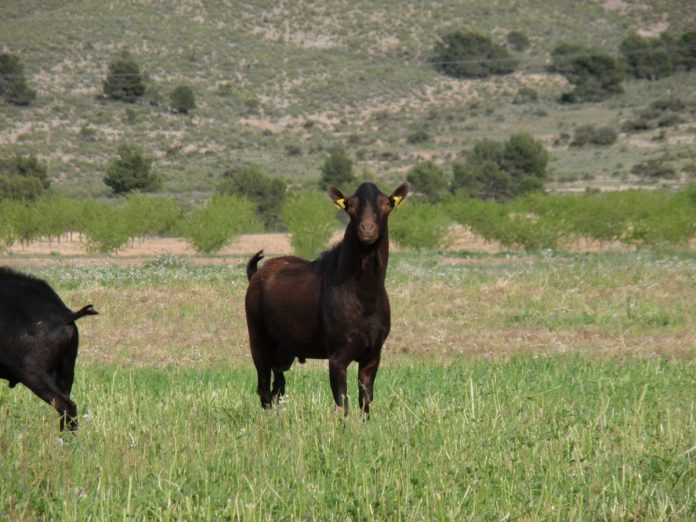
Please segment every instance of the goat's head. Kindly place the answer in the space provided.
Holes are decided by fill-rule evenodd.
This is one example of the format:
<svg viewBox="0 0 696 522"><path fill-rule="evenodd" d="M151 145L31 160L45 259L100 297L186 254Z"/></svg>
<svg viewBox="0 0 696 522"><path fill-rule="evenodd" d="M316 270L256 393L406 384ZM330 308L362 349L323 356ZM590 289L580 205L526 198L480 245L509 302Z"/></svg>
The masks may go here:
<svg viewBox="0 0 696 522"><path fill-rule="evenodd" d="M364 183L359 186L354 194L348 197L344 196L341 191L332 186L328 187L327 192L336 206L344 209L350 218L349 227L354 227L357 238L363 245L368 246L373 244L383 237L387 227L387 219L390 213L395 207L399 206L408 194L409 186L405 181L389 197L381 192L374 183Z"/></svg>

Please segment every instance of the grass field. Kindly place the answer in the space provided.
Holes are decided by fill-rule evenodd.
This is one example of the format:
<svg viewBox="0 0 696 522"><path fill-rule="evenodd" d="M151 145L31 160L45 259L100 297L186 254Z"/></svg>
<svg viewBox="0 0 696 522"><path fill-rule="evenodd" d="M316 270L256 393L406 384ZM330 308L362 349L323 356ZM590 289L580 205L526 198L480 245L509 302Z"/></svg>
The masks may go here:
<svg viewBox="0 0 696 522"><path fill-rule="evenodd" d="M246 284L242 264L212 265L174 257L122 260L104 257L97 266L54 256L29 270L49 280L71 307L93 302L102 315L80 321L81 347L73 396L79 407L81 425L77 436L59 435L56 414L25 389L0 387L0 455L0 519L152 519L477 520L692 520L696 515L696 322L694 315L696 266L694 253L621 252L586 255L553 254L513 255L394 253L387 281L393 308L393 327L377 380L371 420L364 422L356 411L356 369L349 375L353 411L346 421L334 413L324 363L312 360L288 373L288 401L273 411L261 411L255 392L255 374L248 352L242 305ZM24 263L21 257L2 260L16 266Z"/></svg>

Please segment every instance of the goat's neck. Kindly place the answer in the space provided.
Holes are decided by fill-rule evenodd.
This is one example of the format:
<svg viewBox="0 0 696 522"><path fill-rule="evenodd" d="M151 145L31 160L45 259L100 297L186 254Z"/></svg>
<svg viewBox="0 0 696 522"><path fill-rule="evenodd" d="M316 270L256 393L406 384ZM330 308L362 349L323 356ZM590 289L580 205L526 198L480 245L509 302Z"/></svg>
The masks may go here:
<svg viewBox="0 0 696 522"><path fill-rule="evenodd" d="M359 282L361 287L366 289L371 288L378 290L384 286L389 254L389 244L387 230L375 244L365 247L359 241L355 233L349 227L346 231L341 247L338 262L338 278L340 283Z"/></svg>

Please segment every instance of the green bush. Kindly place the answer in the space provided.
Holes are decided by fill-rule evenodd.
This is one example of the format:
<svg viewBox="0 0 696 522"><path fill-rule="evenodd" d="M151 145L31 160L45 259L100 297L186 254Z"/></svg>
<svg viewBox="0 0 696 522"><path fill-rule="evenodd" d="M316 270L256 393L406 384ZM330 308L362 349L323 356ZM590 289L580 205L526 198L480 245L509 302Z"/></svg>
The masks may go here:
<svg viewBox="0 0 696 522"><path fill-rule="evenodd" d="M444 246L451 221L441 206L424 203L417 203L413 202L398 208L390 218L389 229L390 238L403 247L432 249Z"/></svg>
<svg viewBox="0 0 696 522"><path fill-rule="evenodd" d="M310 259L316 257L327 245L332 233L338 226L335 208L323 193L304 191L289 194L282 209L282 219L291 235L291 243L296 255Z"/></svg>
<svg viewBox="0 0 696 522"><path fill-rule="evenodd" d="M145 93L146 88L144 82L139 66L136 61L126 54L109 64L107 76L103 83L103 92L109 98L116 100L132 103Z"/></svg>
<svg viewBox="0 0 696 522"><path fill-rule="evenodd" d="M0 199L5 198L23 200L33 200L43 195L50 185L47 173L47 167L34 156L24 156L17 154L13 157L0 160Z"/></svg>
<svg viewBox="0 0 696 522"><path fill-rule="evenodd" d="M131 238L149 236L164 237L176 230L182 218L183 210L181 206L176 200L169 198L152 197L137 193L128 194L125 211L129 234Z"/></svg>
<svg viewBox="0 0 696 522"><path fill-rule="evenodd" d="M590 144L600 146L607 146L616 142L617 138L617 134L611 127L605 127L595 128L593 125L589 124L576 128L573 140L570 144L572 146L581 147Z"/></svg>
<svg viewBox="0 0 696 522"><path fill-rule="evenodd" d="M637 163L631 168L631 173L643 178L673 178L677 175L675 169L670 165L665 162L665 160L658 158L653 158Z"/></svg>
<svg viewBox="0 0 696 522"><path fill-rule="evenodd" d="M458 30L444 35L435 47L433 56L431 60L435 68L444 74L457 78L483 78L492 75L500 75L512 73L517 68L517 62L504 47L493 42L490 37L477 33Z"/></svg>
<svg viewBox="0 0 696 522"><path fill-rule="evenodd" d="M278 230L282 224L280 216L286 193L286 182L280 178L267 176L259 165L249 164L225 171L222 176L222 181L215 191L220 194L234 194L245 197L256 204L256 209L267 230Z"/></svg>
<svg viewBox="0 0 696 522"><path fill-rule="evenodd" d="M632 34L623 40L620 45L619 49L628 67L629 74L637 78L654 80L668 76L672 74L674 69L671 57L667 47L664 41L658 38L644 38L637 34Z"/></svg>
<svg viewBox="0 0 696 522"><path fill-rule="evenodd" d="M530 41L526 34L517 30L515 30L508 33L507 37L507 41L510 47L514 50L520 52L527 50L530 46Z"/></svg>
<svg viewBox="0 0 696 522"><path fill-rule="evenodd" d="M195 210L181 225L183 236L188 239L198 252L209 253L217 251L243 233L258 230L258 225L254 205L251 201L241 197L232 195L215 195L208 202L205 207Z"/></svg>
<svg viewBox="0 0 696 522"><path fill-rule="evenodd" d="M6 100L10 103L23 106L28 105L36 98L36 92L27 85L22 64L18 56L7 53L0 53L0 96L5 96Z"/></svg>
<svg viewBox="0 0 696 522"><path fill-rule="evenodd" d="M625 74L624 68L618 60L612 56L575 44L561 43L552 52L552 62L550 70L564 75L570 83L574 85L573 91L562 94L560 101L564 103L591 102L603 100L612 95L622 93L623 89L622 84Z"/></svg>
<svg viewBox="0 0 696 522"><path fill-rule="evenodd" d="M118 150L119 158L112 159L109 164L103 182L117 194L125 193L137 190L147 192L157 190L162 185L159 176L151 170L153 159L145 156L141 147L125 143L119 146Z"/></svg>
<svg viewBox="0 0 696 522"><path fill-rule="evenodd" d="M520 87L513 99L513 104L522 104L536 102L538 99L538 94L536 90L532 88L528 87Z"/></svg>
<svg viewBox="0 0 696 522"><path fill-rule="evenodd" d="M326 187L330 185L347 189L352 188L356 182L356 178L353 172L353 162L346 154L343 148L339 146L334 146L329 150L329 154L322 165L321 172L321 177L319 185L322 192Z"/></svg>
<svg viewBox="0 0 696 522"><path fill-rule="evenodd" d="M541 143L527 133L519 133L511 136L507 142L503 144L489 140L484 140L476 143L463 164L456 162L453 166L452 192L462 191L470 196L484 199L507 200L517 195L532 191L543 189L543 183L546 177L546 168L548 161L548 154Z"/></svg>
<svg viewBox="0 0 696 522"><path fill-rule="evenodd" d="M410 169L407 175L407 179L411 185L414 192L419 193L427 202L434 203L448 193L450 184L444 169L443 169L430 160L421 162L414 167Z"/></svg>
<svg viewBox="0 0 696 522"><path fill-rule="evenodd" d="M696 69L696 30L692 30L684 33L671 47L670 52L675 67L679 69L688 71Z"/></svg>
<svg viewBox="0 0 696 522"><path fill-rule="evenodd" d="M130 240L129 228L126 213L123 209L86 199L83 203L82 214L82 231L85 235L87 240L87 248L89 252L109 253L117 250L125 245Z"/></svg>
<svg viewBox="0 0 696 522"><path fill-rule="evenodd" d="M195 108L195 96L191 87L184 85L180 85L173 90L170 95L170 103L173 111L182 114L186 114Z"/></svg>

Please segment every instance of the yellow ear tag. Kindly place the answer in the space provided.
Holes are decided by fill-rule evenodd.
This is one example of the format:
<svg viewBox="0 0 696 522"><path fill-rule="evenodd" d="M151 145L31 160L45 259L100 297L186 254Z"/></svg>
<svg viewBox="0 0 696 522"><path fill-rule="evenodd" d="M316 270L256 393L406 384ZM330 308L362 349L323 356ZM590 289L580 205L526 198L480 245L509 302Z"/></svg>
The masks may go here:
<svg viewBox="0 0 696 522"><path fill-rule="evenodd" d="M395 207L399 207L401 204L403 200L403 197L399 196L393 196L394 204Z"/></svg>
<svg viewBox="0 0 696 522"><path fill-rule="evenodd" d="M339 209L345 208L345 202L344 198L339 198L341 199L336 200L334 204L335 204L336 208Z"/></svg>

